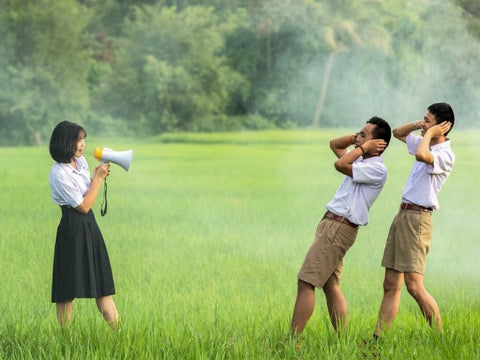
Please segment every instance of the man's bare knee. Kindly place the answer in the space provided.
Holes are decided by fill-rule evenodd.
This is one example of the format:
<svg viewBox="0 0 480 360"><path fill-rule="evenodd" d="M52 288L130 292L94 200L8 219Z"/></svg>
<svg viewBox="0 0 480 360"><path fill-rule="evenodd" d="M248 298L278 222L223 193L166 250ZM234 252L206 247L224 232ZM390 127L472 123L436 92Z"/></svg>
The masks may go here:
<svg viewBox="0 0 480 360"><path fill-rule="evenodd" d="M419 289L415 284L410 284L406 286L409 294L416 299L418 298L420 294Z"/></svg>
<svg viewBox="0 0 480 360"><path fill-rule="evenodd" d="M327 295L328 297L328 294L335 293L340 291L340 284L339 280L335 274L332 274L325 284L324 284L323 288L322 288L326 296Z"/></svg>
<svg viewBox="0 0 480 360"><path fill-rule="evenodd" d="M390 293L390 294L400 292L401 290L402 285L404 277L404 274L393 269L391 269L387 268L386 270L384 279L383 284L383 289L385 294Z"/></svg>
<svg viewBox="0 0 480 360"><path fill-rule="evenodd" d="M411 296L415 298L415 299L419 299L425 291L424 290L423 283L421 278L417 276L408 276L408 274L405 278L405 283L407 290Z"/></svg>
<svg viewBox="0 0 480 360"><path fill-rule="evenodd" d="M397 281L393 281L392 279L386 278L385 277L383 284L383 289L385 293L392 293L399 292L401 291L402 283Z"/></svg>
<svg viewBox="0 0 480 360"><path fill-rule="evenodd" d="M305 290L313 290L315 289L314 285L311 284L306 282L299 279L297 284L298 292Z"/></svg>

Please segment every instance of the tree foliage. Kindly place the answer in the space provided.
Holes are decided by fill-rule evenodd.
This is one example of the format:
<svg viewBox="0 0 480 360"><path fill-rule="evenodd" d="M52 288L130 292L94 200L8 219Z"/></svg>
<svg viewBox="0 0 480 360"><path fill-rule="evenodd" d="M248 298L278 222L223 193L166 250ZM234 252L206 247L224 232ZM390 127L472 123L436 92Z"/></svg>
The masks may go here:
<svg viewBox="0 0 480 360"><path fill-rule="evenodd" d="M240 89L244 82L241 76L226 65L226 60L222 53L225 34L234 30L234 26L224 25L213 12L213 8L192 6L180 11L175 7L147 6L135 6L132 12L125 22L122 35L117 40L117 50L110 75L106 81L103 96L107 112L118 118L123 119L135 130L147 133L156 133L178 129L187 130L197 130L202 121L223 115L231 93Z"/></svg>
<svg viewBox="0 0 480 360"><path fill-rule="evenodd" d="M80 120L88 110L89 98L87 76L89 69L88 59L90 55L86 42L85 28L88 24L88 16L86 9L73 0L53 0L31 1L14 0L16 1L3 1L0 17L0 34L3 40L0 44L0 64L3 70L0 74L0 124L2 131L1 143L11 144L29 144L47 137L51 127L61 118L71 118Z"/></svg>
<svg viewBox="0 0 480 360"><path fill-rule="evenodd" d="M0 144L29 144L47 139L54 124L66 118L80 122L95 132L154 134L169 131L206 131L301 126L351 126L373 115L385 116L394 123L418 115L431 101L450 101L461 118L477 118L480 114L477 60L480 55L480 11L476 0L394 0L386 2L377 0L260 0L207 1L200 0L0 0L0 66Z"/></svg>

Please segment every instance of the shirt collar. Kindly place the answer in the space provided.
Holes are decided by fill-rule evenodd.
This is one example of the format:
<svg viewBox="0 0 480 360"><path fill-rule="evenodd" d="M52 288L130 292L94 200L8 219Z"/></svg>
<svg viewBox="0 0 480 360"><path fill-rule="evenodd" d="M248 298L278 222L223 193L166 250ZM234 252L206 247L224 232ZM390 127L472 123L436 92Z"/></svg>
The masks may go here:
<svg viewBox="0 0 480 360"><path fill-rule="evenodd" d="M430 149L446 149L450 148L450 139L447 138L445 141L434 145L430 146Z"/></svg>
<svg viewBox="0 0 480 360"><path fill-rule="evenodd" d="M77 165L77 169L76 169L69 163L58 163L60 167L61 167L67 171L74 172L81 172L84 166L82 161L80 161L80 158L76 158L75 161Z"/></svg>
<svg viewBox="0 0 480 360"><path fill-rule="evenodd" d="M379 155L380 156L375 156L365 159L362 158L362 161L365 162L383 162L383 157Z"/></svg>

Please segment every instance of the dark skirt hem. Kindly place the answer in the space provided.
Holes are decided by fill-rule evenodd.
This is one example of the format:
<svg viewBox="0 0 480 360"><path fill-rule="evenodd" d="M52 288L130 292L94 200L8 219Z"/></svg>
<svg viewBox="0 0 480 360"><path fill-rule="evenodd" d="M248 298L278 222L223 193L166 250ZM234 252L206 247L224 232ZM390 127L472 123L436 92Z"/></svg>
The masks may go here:
<svg viewBox="0 0 480 360"><path fill-rule="evenodd" d="M90 294L84 293L76 293L71 295L61 295L63 296L57 295L52 298L51 302L54 303L65 302L70 300L82 298L89 299L96 299L107 296L115 295L115 289L110 289L112 290L105 290L101 293L94 294L88 293Z"/></svg>

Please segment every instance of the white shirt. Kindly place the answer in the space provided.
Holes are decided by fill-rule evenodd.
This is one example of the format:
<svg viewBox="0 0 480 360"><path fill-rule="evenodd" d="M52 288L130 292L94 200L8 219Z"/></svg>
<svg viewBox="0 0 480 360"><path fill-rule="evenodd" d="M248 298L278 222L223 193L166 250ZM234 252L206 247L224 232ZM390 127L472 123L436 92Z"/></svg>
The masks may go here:
<svg viewBox="0 0 480 360"><path fill-rule="evenodd" d="M358 225L366 225L369 220L369 209L380 193L385 183L387 176L387 169L383 162L382 156L376 156L368 159L358 158L352 165L352 173L353 177L346 176L333 198L327 205L327 210L344 217Z"/></svg>
<svg viewBox="0 0 480 360"><path fill-rule="evenodd" d="M69 205L75 208L83 202L83 198L89 190L91 182L88 164L85 158L83 156L75 158L78 171L69 164L56 162L52 167L50 171L49 180L51 191L51 195L53 202L59 205Z"/></svg>
<svg viewBox="0 0 480 360"><path fill-rule="evenodd" d="M402 202L411 203L428 208L439 209L439 204L437 196L440 190L450 175L452 171L455 159L455 155L451 149L449 140L432 146L431 145L430 150L435 160L432 165L424 163L416 160L413 165L402 194ZM423 137L415 134L409 134L406 138L407 149L410 154L414 156Z"/></svg>

